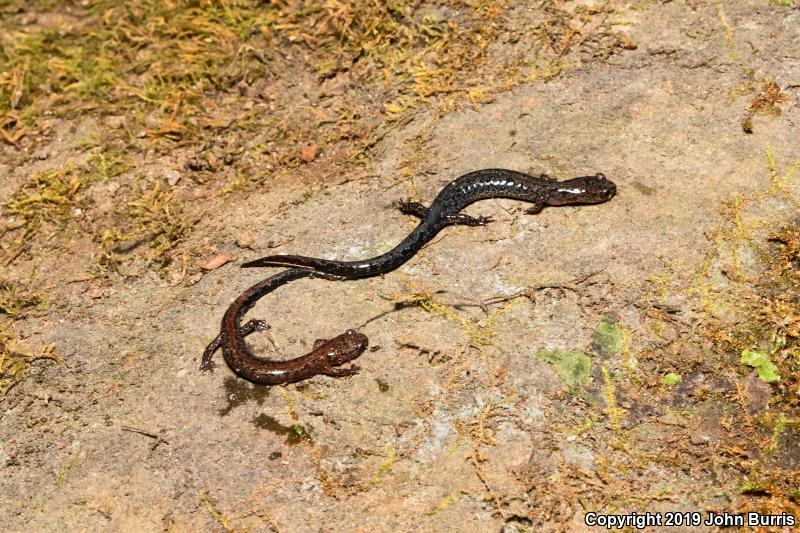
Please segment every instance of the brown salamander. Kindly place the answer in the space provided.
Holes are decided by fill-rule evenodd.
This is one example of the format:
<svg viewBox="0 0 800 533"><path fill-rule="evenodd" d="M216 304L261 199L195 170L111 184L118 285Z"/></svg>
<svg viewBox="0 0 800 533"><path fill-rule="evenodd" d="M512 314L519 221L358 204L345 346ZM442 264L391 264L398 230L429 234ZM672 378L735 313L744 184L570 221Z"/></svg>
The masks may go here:
<svg viewBox="0 0 800 533"><path fill-rule="evenodd" d="M214 369L213 354L221 347L225 361L238 375L256 383L273 385L300 381L319 374L340 377L356 374L359 370L359 366L340 367L345 363L353 360L362 354L368 346L368 337L351 329L331 339L316 341L313 350L307 354L288 361L272 361L258 358L249 351L244 338L251 333L265 330L267 326L263 320L251 320L242 327L241 318L260 298L289 281L305 277L321 277L329 279L342 279L304 269L289 269L256 284L245 291L229 306L222 319L221 332L205 349L200 367L203 372Z"/></svg>

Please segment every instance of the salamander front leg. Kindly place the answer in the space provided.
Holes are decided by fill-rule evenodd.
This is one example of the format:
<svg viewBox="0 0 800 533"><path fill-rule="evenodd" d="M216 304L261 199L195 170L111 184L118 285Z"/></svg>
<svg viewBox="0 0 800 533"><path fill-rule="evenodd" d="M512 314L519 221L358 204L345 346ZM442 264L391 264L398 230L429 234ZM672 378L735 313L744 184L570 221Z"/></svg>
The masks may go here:
<svg viewBox="0 0 800 533"><path fill-rule="evenodd" d="M526 210L527 215L528 214L538 214L542 211L544 207L544 203L534 203L533 206Z"/></svg>
<svg viewBox="0 0 800 533"><path fill-rule="evenodd" d="M356 374L360 372L360 367L356 365L352 365L348 367L329 367L321 369L320 373L332 377L344 377L351 376Z"/></svg>
<svg viewBox="0 0 800 533"><path fill-rule="evenodd" d="M461 213L450 215L444 215L443 222L447 225L483 226L493 221L489 216L484 216L474 217ZM398 208L402 213L412 215L422 219L426 217L428 210L423 204L416 202L402 201L397 204Z"/></svg>
<svg viewBox="0 0 800 533"><path fill-rule="evenodd" d="M312 348L312 352L316 350L328 341L328 339L316 339L314 343Z"/></svg>

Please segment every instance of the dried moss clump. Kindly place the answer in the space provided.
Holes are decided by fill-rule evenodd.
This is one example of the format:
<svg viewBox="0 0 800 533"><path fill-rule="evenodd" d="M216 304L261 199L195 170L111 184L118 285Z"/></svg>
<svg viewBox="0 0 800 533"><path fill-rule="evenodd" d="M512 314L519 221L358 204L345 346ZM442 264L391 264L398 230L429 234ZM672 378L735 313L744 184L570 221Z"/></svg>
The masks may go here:
<svg viewBox="0 0 800 533"><path fill-rule="evenodd" d="M118 175L128 170L130 165L126 156L119 152L105 146L82 165L67 165L62 168L35 173L20 185L3 206L3 211L17 222L13 226L0 229L0 262L5 265L9 264L30 245L32 240L44 230L50 233L46 238L65 229L70 221L79 217L90 206L85 193L91 185Z"/></svg>
<svg viewBox="0 0 800 533"><path fill-rule="evenodd" d="M48 345L39 353L35 353L29 348L19 343L15 336L4 330L0 323L0 395L5 394L22 379L34 361L45 359L59 361L52 345Z"/></svg>
<svg viewBox="0 0 800 533"><path fill-rule="evenodd" d="M135 199L123 204L119 210L112 215L112 223L99 231L98 238L104 251L98 262L102 270L111 269L116 270L127 254L143 245L147 245L146 261L163 266L168 265L171 259L169 252L182 240L193 224L185 215L182 203L159 181L151 182L140 182Z"/></svg>
<svg viewBox="0 0 800 533"><path fill-rule="evenodd" d="M37 306L43 302L43 298L39 292L31 289L24 289L19 284L0 279L0 313L12 318L18 318L26 311Z"/></svg>

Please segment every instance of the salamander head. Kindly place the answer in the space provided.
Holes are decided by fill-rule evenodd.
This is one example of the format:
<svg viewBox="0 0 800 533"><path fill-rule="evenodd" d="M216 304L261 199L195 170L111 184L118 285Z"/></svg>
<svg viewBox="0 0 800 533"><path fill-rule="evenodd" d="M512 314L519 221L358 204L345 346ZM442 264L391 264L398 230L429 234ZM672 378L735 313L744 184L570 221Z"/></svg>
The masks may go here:
<svg viewBox="0 0 800 533"><path fill-rule="evenodd" d="M368 346L368 338L364 335L352 329L348 330L324 343L320 348L325 349L325 356L328 362L332 366L336 366L341 365L356 358L362 354Z"/></svg>
<svg viewBox="0 0 800 533"><path fill-rule="evenodd" d="M590 176L583 176L564 181L553 183L553 187L544 200L547 205L556 206L574 204L592 204L601 203L610 200L616 193L616 185L601 173Z"/></svg>

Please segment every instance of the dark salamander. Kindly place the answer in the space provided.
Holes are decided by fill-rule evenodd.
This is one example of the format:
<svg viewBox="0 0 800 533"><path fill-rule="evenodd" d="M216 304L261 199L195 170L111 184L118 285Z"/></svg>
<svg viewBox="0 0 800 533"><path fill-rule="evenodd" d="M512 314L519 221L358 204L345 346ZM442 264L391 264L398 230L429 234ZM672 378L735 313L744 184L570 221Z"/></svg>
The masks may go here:
<svg viewBox="0 0 800 533"><path fill-rule="evenodd" d="M262 320L251 320L242 327L241 318L260 298L286 283L303 277L337 280L364 278L389 272L407 261L447 225L482 226L492 221L487 216L473 217L460 213L461 209L474 202L489 198L511 198L533 203L528 213L537 214L546 206L555 206L603 203L616 194L616 185L600 173L559 182L502 169L486 169L465 174L444 187L429 208L415 202L400 202L400 211L422 218L420 224L395 248L375 258L359 261L338 261L291 255L269 256L241 265L245 267L282 266L292 267L249 288L232 303L223 316L221 332L207 347L202 357L201 370L211 370L214 366L212 356L221 346L226 363L239 375L254 382L273 385L298 381L320 374L336 377L352 375L358 372L358 366L340 367L361 355L368 345L368 338L352 329L332 339L317 341L310 353L288 361L269 361L255 357L248 349L244 337L255 331L267 329Z"/></svg>
<svg viewBox="0 0 800 533"><path fill-rule="evenodd" d="M260 320L251 320L241 327L241 318L260 298L286 283L303 277L319 277L329 279L342 279L338 277L322 274L306 269L289 269L260 282L243 292L229 307L223 316L220 334L208 346L204 352L200 369L204 371L212 370L215 365L212 359L214 353L221 347L225 361L238 375L256 383L274 385L299 381L320 374L336 377L341 377L356 374L360 368L356 366L342 367L340 366L356 358L369 346L367 336L350 329L331 340L317 340L311 353L287 361L271 361L257 358L249 350L245 342L244 337L255 331L262 331L266 329L266 323Z"/></svg>
<svg viewBox="0 0 800 533"><path fill-rule="evenodd" d="M555 206L602 203L612 198L616 192L616 185L600 173L559 182L533 177L516 171L501 169L485 169L465 174L445 186L428 209L419 203L403 202L398 205L401 211L421 218L420 224L394 249L371 259L356 261L328 260L296 255L271 255L243 264L242 267L280 266L307 269L348 279L371 277L389 272L406 262L441 230L448 225L482 226L491 221L488 217L472 217L459 212L466 206L480 200L490 198L510 198L530 202L534 205L526 211L532 214L538 213L546 206Z"/></svg>

